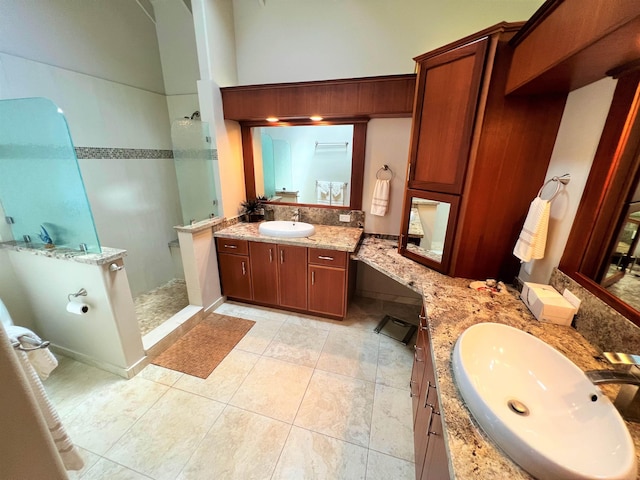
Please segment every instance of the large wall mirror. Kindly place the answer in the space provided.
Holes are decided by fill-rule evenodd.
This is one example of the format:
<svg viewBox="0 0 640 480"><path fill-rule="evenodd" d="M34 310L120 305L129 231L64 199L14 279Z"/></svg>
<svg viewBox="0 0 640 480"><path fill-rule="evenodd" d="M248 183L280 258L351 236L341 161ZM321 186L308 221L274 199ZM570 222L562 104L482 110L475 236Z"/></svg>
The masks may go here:
<svg viewBox="0 0 640 480"><path fill-rule="evenodd" d="M245 183L247 198L265 195L269 202L349 209L360 209L362 204L362 184L364 173L364 159L366 128L366 120L343 120L334 122L292 122L264 123L248 122L242 124Z"/></svg>
<svg viewBox="0 0 640 480"><path fill-rule="evenodd" d="M561 270L640 327L640 238L639 234L640 218L640 72L634 72L621 77L618 81L609 113L584 192L560 266Z"/></svg>

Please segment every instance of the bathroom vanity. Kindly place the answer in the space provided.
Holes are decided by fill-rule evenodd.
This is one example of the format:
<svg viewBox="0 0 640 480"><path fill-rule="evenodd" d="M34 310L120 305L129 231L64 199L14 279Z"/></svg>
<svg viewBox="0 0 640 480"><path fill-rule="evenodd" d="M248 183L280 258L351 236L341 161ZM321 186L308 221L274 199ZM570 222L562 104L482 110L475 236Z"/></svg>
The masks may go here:
<svg viewBox="0 0 640 480"><path fill-rule="evenodd" d="M355 269L349 257L356 249L362 236L362 229L357 228L316 225L313 236L298 238L280 238L260 234L258 224L238 223L215 233L222 292L230 299L301 312L306 312L340 320L346 315L348 302L355 285Z"/></svg>
<svg viewBox="0 0 640 480"><path fill-rule="evenodd" d="M451 360L454 345L459 336L470 326L483 322L502 323L527 332L542 340L560 352L583 370L612 369L611 365L602 358L600 352L573 328L540 322L533 317L516 292L494 294L469 288L469 280L448 277L399 255L394 242L366 237L356 255L357 259L422 295L425 312L420 319L420 332L417 338L413 372L408 389L414 404L414 419L416 478L455 478L460 480L486 478L532 479L530 475L509 459L479 427L466 406L454 382ZM640 450L640 424L625 422L636 446L636 456ZM601 389L613 402L618 387L604 384Z"/></svg>

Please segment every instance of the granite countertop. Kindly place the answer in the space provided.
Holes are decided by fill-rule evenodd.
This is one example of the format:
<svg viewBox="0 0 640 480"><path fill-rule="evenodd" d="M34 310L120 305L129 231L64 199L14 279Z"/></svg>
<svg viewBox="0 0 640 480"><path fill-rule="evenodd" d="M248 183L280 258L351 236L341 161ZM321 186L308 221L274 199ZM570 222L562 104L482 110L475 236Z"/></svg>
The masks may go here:
<svg viewBox="0 0 640 480"><path fill-rule="evenodd" d="M505 456L479 427L462 400L453 379L451 357L455 342L462 332L472 325L483 322L494 322L506 324L530 333L557 349L583 370L611 368L608 363L600 358L600 352L575 330L571 328L537 321L519 299L516 290L498 294L477 291L468 287L471 280L447 277L399 255L395 243L368 237L364 240L354 257L422 295L427 313L431 347L449 462L450 476L460 480L494 478L527 479L533 478ZM640 452L640 425L626 422L636 447L636 453ZM605 384L602 389L613 401L618 387Z"/></svg>
<svg viewBox="0 0 640 480"><path fill-rule="evenodd" d="M262 235L258 231L259 223L239 223L213 233L215 237L246 240L309 247L351 252L355 251L361 238L363 230L359 228L318 225L314 225L315 229L314 235L304 238L285 238Z"/></svg>
<svg viewBox="0 0 640 480"><path fill-rule="evenodd" d="M190 225L178 226L173 227L175 231L180 232L191 233L195 233L209 229L224 222L225 219L218 217L215 217L203 220L194 223Z"/></svg>
<svg viewBox="0 0 640 480"><path fill-rule="evenodd" d="M105 265L128 255L126 250L107 247L101 247L102 253L85 253L81 251L62 247L57 247L50 249L45 248L40 245L28 245L23 242L10 241L0 243L0 248L23 252L35 255L93 265Z"/></svg>

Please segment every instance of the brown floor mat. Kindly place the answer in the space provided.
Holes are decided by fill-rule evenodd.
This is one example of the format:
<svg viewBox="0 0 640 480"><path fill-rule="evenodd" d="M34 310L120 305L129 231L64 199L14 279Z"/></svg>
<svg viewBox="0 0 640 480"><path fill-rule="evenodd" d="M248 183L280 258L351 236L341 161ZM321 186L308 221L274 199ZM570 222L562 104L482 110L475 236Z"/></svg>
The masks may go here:
<svg viewBox="0 0 640 480"><path fill-rule="evenodd" d="M201 378L207 378L215 368L254 325L254 321L212 313L208 315L205 319L152 361L153 364Z"/></svg>

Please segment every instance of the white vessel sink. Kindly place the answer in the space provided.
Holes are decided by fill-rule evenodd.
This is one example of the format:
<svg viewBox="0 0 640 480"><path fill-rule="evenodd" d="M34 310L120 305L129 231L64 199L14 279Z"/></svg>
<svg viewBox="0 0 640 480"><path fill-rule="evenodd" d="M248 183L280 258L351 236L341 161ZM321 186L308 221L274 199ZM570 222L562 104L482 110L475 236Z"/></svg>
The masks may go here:
<svg viewBox="0 0 640 480"><path fill-rule="evenodd" d="M315 227L310 224L302 222L284 221L267 221L269 222L264 222L259 225L259 233L265 235L276 237L293 238L298 238L312 236L315 232Z"/></svg>
<svg viewBox="0 0 640 480"><path fill-rule="evenodd" d="M480 323L469 328L457 339L452 360L455 380L467 406L481 427L504 452L524 469L537 478L588 479L635 479L637 467L634 445L624 422L611 402L584 374L577 366L556 350L528 333L505 325L493 323Z"/></svg>

